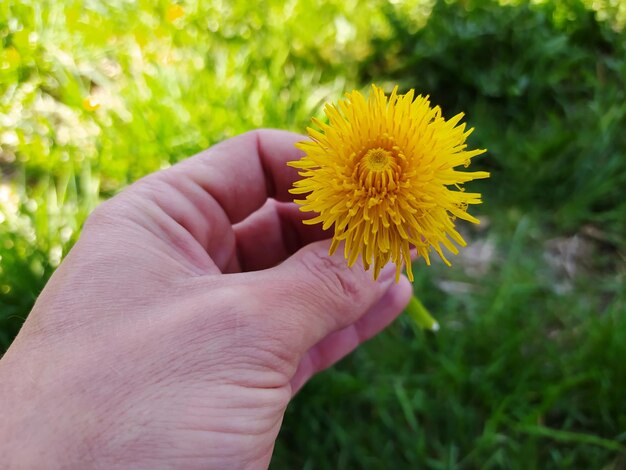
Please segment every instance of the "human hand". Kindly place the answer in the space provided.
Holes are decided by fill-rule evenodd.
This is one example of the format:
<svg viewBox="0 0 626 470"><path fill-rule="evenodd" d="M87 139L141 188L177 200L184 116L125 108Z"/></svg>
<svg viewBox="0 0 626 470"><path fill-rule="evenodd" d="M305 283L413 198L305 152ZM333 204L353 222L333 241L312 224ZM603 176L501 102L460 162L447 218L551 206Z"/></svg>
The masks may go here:
<svg viewBox="0 0 626 470"><path fill-rule="evenodd" d="M304 137L281 131L255 131L230 139L169 169L147 176L97 208L87 221L79 240L47 284L16 340L0 363L0 456L8 468L81 467L100 465L104 467L267 468L286 406L294 394L314 373L324 370L391 322L409 301L412 287L404 277L394 283L395 266L389 265L376 282L359 265L350 270L341 256L328 257L329 244L319 226L306 226L287 192L298 173L285 163L300 156L293 144Z"/></svg>

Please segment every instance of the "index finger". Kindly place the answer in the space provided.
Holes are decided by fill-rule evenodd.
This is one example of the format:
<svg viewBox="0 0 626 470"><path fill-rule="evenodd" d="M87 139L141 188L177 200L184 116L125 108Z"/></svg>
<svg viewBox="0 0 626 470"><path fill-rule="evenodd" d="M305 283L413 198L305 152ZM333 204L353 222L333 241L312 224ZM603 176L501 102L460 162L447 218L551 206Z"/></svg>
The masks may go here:
<svg viewBox="0 0 626 470"><path fill-rule="evenodd" d="M302 151L294 147L294 143L307 139L302 135L280 130L262 129L248 132L224 141L177 165L177 170L194 181L216 200L223 210L232 224L239 222L263 206L268 197L283 201L290 201L293 197L287 192L298 177L298 170L287 166L287 162L298 159L303 155Z"/></svg>

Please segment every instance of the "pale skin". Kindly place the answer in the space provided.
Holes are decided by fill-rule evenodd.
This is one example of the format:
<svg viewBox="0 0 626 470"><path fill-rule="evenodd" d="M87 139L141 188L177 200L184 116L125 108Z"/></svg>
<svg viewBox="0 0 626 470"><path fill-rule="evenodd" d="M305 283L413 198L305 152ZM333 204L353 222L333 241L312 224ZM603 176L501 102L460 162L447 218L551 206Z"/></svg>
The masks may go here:
<svg viewBox="0 0 626 470"><path fill-rule="evenodd" d="M293 395L316 373L330 366L392 322L408 303L413 289L404 276L394 283L395 266L386 266L377 282L360 265L348 269L341 253L328 257L329 232L300 223L304 217L287 193L298 173L285 163L302 156L293 144L304 137L283 131L265 130L247 133L221 143L166 170L145 177L99 207L87 220L80 238L42 292L16 340L0 362L0 459L4 468L202 468L255 469L268 467L286 407Z"/></svg>

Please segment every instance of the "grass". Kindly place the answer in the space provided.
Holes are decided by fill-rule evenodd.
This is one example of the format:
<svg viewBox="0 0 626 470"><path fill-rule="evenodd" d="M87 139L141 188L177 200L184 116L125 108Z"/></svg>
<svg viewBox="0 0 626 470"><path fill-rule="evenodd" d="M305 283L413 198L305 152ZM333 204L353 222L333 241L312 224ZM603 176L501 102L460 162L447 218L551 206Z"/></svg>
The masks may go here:
<svg viewBox="0 0 626 470"><path fill-rule="evenodd" d="M247 2L183 2L184 15L173 20L170 2L126 1L89 2L25 0L0 4L0 352L8 347L46 281L77 238L84 219L97 204L145 174L167 166L222 139L259 126L302 130L325 102L371 82L417 89L441 105L447 117L463 109L475 131L471 143L490 150L477 164L492 172L491 180L471 184L471 189L485 192L485 204L475 209L484 223L464 229L471 245L453 260L454 267L416 265L415 291L443 326L437 334L420 332L404 317L338 365L313 379L289 406L271 467L275 468L623 468L626 464L626 282L626 206L621 192L626 182L626 85L626 10L620 2L584 3L578 0L497 2L486 0L401 2L309 0L290 2L269 1L264 9L251 9Z"/></svg>

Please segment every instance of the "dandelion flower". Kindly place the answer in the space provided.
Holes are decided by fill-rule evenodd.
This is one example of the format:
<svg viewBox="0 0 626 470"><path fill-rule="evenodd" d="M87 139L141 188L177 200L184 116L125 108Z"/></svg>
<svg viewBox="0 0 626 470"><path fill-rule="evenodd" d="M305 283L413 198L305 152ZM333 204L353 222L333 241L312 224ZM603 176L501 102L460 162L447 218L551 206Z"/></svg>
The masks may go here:
<svg viewBox="0 0 626 470"><path fill-rule="evenodd" d="M404 263L408 277L412 282L411 255L412 249L429 264L432 249L449 265L441 247L457 255L458 249L452 242L462 246L467 244L455 228L456 218L479 224L479 220L467 213L468 205L481 203L481 194L464 192L462 184L475 179L489 177L487 171L465 172L455 169L461 165L468 166L472 158L485 152L481 149L468 150L465 141L473 129L465 130L465 124L460 124L462 113L448 120L444 119L438 106L431 107L428 97L414 96L414 90L399 96L396 87L388 98L378 86L373 85L367 101L359 91L353 91L337 104L327 104L324 109L330 123L324 123L314 118L313 122L320 130L308 128L309 140L295 144L306 153L300 160L289 162L290 166L300 169L301 180L295 182L291 192L306 197L296 201L304 212L315 212L316 216L303 222L307 224L323 223L323 229L335 228L330 253L334 253L343 240L346 260L351 267L360 257L365 270L373 265L374 279L378 277L381 268L389 262L395 263L397 281Z"/></svg>
<svg viewBox="0 0 626 470"><path fill-rule="evenodd" d="M185 14L184 8L178 4L172 4L167 7L165 14L166 19L169 23L173 23L184 16Z"/></svg>
<svg viewBox="0 0 626 470"><path fill-rule="evenodd" d="M92 112L96 110L100 107L100 103L98 99L93 96L88 96L83 99L82 104L83 108L88 111Z"/></svg>

